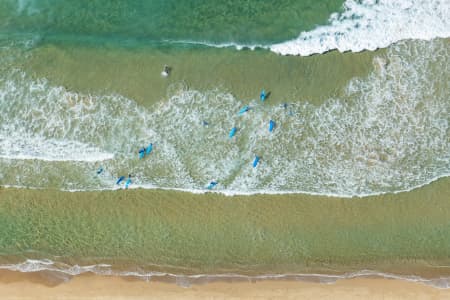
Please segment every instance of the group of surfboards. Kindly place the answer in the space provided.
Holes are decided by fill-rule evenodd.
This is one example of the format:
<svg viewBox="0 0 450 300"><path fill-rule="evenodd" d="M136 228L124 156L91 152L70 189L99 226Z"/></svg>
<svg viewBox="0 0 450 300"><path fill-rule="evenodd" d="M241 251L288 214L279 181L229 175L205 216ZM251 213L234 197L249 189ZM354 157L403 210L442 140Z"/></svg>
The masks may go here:
<svg viewBox="0 0 450 300"><path fill-rule="evenodd" d="M150 143L147 147L143 147L139 149L138 154L139 155L139 159L144 159L144 157L150 155L153 149L153 143ZM125 181L125 189L128 189L132 182L132 175L130 174L129 173L127 179L125 176L120 176L117 178L116 185L120 185ZM103 167L100 166L97 170L97 175L98 175L102 174L104 170ZM125 179L125 177L126 178L126 182Z"/></svg>
<svg viewBox="0 0 450 300"><path fill-rule="evenodd" d="M268 127L269 132L273 132L275 128L276 124L274 120L270 119ZM263 89L260 94L260 99L263 103L266 100L269 94ZM239 110L238 115L242 115L250 110L250 106L246 105ZM229 133L229 138L232 139L236 134L238 130L238 128L236 127L232 127ZM260 160L260 156L257 155L256 154L252 163L253 168L256 168L258 165ZM207 189L212 190L218 183L215 179L208 184ZM205 126L205 123L208 124L206 121L203 121Z"/></svg>
<svg viewBox="0 0 450 300"><path fill-rule="evenodd" d="M139 159L143 159L147 156L150 155L153 150L153 143L150 143L147 147L143 147L138 150ZM132 182L131 176L133 175L129 174L127 178L123 176L118 177L116 183L117 185L121 185L125 180L125 189L129 189L128 188ZM267 99L269 94L263 89L260 94L260 99L263 103ZM269 132L273 132L276 125L275 121L271 119L269 122L268 128ZM256 154L252 163L253 168L256 168L258 165L261 157ZM232 127L229 133L229 138L232 139L236 134L238 130L238 127ZM241 115L249 111L251 106L246 105L239 110L238 114ZM216 180L212 180L206 187L208 190L212 190L218 183ZM97 171L97 175L100 175L104 170L101 166ZM205 126L209 125L207 121L203 120L203 125Z"/></svg>

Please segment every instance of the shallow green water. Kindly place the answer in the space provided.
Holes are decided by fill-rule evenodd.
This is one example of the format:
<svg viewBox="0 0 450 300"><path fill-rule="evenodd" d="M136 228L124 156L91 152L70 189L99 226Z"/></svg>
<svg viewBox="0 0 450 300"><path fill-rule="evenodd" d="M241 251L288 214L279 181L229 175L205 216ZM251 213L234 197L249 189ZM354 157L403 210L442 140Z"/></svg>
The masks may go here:
<svg viewBox="0 0 450 300"><path fill-rule="evenodd" d="M409 272L415 268L426 274L432 272L449 275L449 269L434 267L432 265L450 266L449 218L450 212L448 179L443 179L417 191L384 196L348 199L294 195L276 196L226 197L212 194L202 195L164 191L132 191L81 193L4 189L0 190L0 245L1 259L20 262L24 258L50 258L56 261L72 264L112 263L119 269L133 270L136 266L149 271L171 271L179 273L244 273L248 274L275 273L299 273L311 271L334 272L365 269L388 271Z"/></svg>
<svg viewBox="0 0 450 300"><path fill-rule="evenodd" d="M101 94L116 93L131 99L148 108L157 103L166 101L177 85L183 85L190 89L204 92L217 89L221 92L230 93L239 99L248 100L258 97L261 88L266 87L272 94L270 105L294 101L308 101L318 105L333 96L340 93L351 78L365 77L373 68L373 59L376 55L383 56L385 51L342 54L338 52L331 52L320 56L302 57L284 57L264 50L250 51L237 51L233 49L220 49L199 47L191 49L159 48L146 47L139 49L133 49L102 47L90 47L46 44L27 52L27 58L19 60L15 65L36 79L47 78L53 85L64 86L67 90L79 93ZM160 74L165 64L172 67L171 77L165 78Z"/></svg>

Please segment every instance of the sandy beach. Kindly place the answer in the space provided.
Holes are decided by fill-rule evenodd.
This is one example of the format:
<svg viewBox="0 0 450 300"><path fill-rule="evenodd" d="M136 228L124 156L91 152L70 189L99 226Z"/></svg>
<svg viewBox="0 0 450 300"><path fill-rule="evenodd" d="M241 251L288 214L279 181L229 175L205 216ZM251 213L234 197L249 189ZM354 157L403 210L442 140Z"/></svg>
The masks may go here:
<svg viewBox="0 0 450 300"><path fill-rule="evenodd" d="M134 279L86 274L75 277L68 282L52 285L39 273L22 273L3 270L0 274L0 299L71 299L174 299L363 299L450 299L450 289L439 289L419 283L396 280L376 278L362 278L341 280L333 284L315 283L295 281L273 281L269 280L253 282L218 282L182 287L172 283L152 282Z"/></svg>

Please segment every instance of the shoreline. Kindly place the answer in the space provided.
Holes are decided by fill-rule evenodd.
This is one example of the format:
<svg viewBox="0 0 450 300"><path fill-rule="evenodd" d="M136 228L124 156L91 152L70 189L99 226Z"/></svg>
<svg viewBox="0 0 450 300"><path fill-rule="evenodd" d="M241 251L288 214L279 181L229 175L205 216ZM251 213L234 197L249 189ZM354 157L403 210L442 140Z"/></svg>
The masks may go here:
<svg viewBox="0 0 450 300"><path fill-rule="evenodd" d="M75 193L50 190L0 189L0 218L6 225L0 227L0 265L20 264L27 260L54 260L57 267L65 268L106 264L115 272L126 272L193 275L198 274L239 274L253 276L264 274L349 274L363 270L375 270L382 273L429 278L450 277L450 266L448 258L449 245L447 240L449 203L445 200L449 193L448 177L411 192L361 198L338 198L302 195L287 195L227 196L216 194L193 194L182 192L155 190L131 190Z"/></svg>
<svg viewBox="0 0 450 300"><path fill-rule="evenodd" d="M432 270L423 269L425 274L428 273L427 277L419 275L412 275L398 273L399 274L366 270L343 272L336 270L332 270L328 273L316 273L312 272L308 273L277 274L277 273L247 275L234 273L212 274L176 274L160 271L161 272L126 271L114 270L112 266L105 264L82 266L76 265L70 266L60 263L56 263L49 260L27 260L25 262L17 264L9 264L4 265L0 264L0 273L17 273L33 275L34 273L42 279L42 284L51 286L66 282L80 276L98 276L117 277L129 280L138 280L159 282L175 284L182 287L188 287L219 282L229 283L240 282L288 281L294 281L327 284L333 284L341 280L362 279L371 278L391 280L400 280L406 282L420 283L429 286L440 289L450 289L450 276L448 271L439 272L439 266ZM421 272L412 268L410 272L416 274ZM442 269L450 269L450 266L441 266Z"/></svg>
<svg viewBox="0 0 450 300"><path fill-rule="evenodd" d="M244 281L240 282L217 282L195 285L188 288L166 282L146 281L139 279L95 275L89 274L77 276L68 281L48 283L45 274L32 273L34 274L7 271L0 271L0 296L4 299L100 299L202 299L309 299L313 298L328 299L360 299L368 296L372 299L445 299L450 298L450 290L434 288L423 284L403 281L395 279L361 278L340 280L332 284L287 280Z"/></svg>
<svg viewBox="0 0 450 300"><path fill-rule="evenodd" d="M217 189L213 190L203 189L190 189L154 186L149 184L142 184L144 185L135 184L127 188L125 189L133 190L142 190L176 192L187 193L195 195L214 194L230 197L239 196L261 196L265 195L280 196L286 195L313 196L350 199L379 196L388 195L393 195L415 191L428 185L440 180L444 180L450 177L450 174L443 174L427 181L422 184L406 189L386 192L382 192L366 194L327 194L303 191L275 191L267 190L269 191L260 190L241 192L243 191L229 190L223 190ZM54 190L62 192L80 193L87 192L103 192L125 190L123 187L116 185L111 188L96 189L88 190L71 189L67 190L63 189L53 189L37 187L20 186L12 185L0 185L0 189L14 189L37 190Z"/></svg>

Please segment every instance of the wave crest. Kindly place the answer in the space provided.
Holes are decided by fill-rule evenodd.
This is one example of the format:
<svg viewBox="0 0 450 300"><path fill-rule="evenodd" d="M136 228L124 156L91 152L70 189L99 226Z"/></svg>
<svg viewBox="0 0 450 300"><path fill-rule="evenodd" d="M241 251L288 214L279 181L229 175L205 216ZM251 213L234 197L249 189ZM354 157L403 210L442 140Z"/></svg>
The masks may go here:
<svg viewBox="0 0 450 300"><path fill-rule="evenodd" d="M322 53L336 49L342 52L347 51L358 52L364 50L373 50L386 47L401 40L410 39L418 39L429 40L440 37L444 38L450 36L450 2L435 0L424 1L402 0L395 1L389 0L359 0L347 0L344 4L344 9L342 13L335 13L330 16L329 25L318 27L311 31L301 33L297 39L273 45L269 47L271 51L285 55L301 55L305 56L318 53Z"/></svg>

